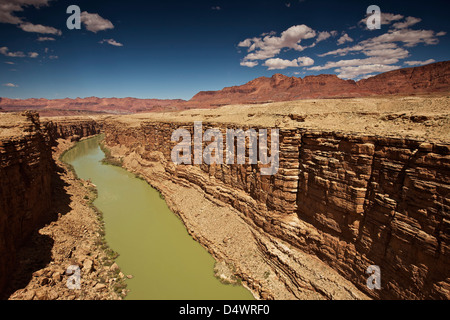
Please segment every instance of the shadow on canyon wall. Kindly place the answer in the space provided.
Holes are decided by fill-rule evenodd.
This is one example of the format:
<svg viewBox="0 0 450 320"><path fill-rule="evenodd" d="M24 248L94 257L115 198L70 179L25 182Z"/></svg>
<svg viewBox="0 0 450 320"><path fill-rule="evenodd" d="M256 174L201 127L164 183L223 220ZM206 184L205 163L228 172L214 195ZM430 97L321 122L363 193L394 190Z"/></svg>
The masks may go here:
<svg viewBox="0 0 450 320"><path fill-rule="evenodd" d="M25 240L23 246L16 252L16 265L14 271L9 277L8 284L3 293L0 293L0 300L7 300L14 292L27 286L36 271L44 268L49 264L52 259L52 251L54 244L54 240L49 236L40 233L40 229L50 223L58 220L58 216L67 214L71 209L70 205L71 201L70 197L64 189L69 185L61 179L61 175L67 170L62 167L54 164L54 169L52 175L52 205L47 214L42 221L32 232L29 237ZM44 281L48 279L44 278Z"/></svg>

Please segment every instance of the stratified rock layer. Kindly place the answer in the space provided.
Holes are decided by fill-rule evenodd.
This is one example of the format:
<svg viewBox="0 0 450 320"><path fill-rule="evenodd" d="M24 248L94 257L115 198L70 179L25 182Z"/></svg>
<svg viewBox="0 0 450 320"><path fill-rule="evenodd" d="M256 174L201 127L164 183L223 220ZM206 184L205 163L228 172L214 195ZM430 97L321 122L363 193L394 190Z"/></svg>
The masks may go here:
<svg viewBox="0 0 450 320"><path fill-rule="evenodd" d="M130 125L119 120L111 120L104 123L107 145L121 147L122 154L130 163L140 161L139 166L163 165L165 171L164 178L184 186L200 187L208 198L228 204L243 214L250 225L257 230L287 242L296 248L316 256L373 298L390 299L450 299L449 243L450 167L450 145L429 143L405 139L300 129L280 129L280 169L275 176L261 176L260 171L261 165L174 165L171 160L171 150L177 143L170 140L174 129L183 128L193 133L193 123L180 123L141 121L140 125ZM366 269L371 265L381 266L382 290L368 290ZM236 124L203 123L203 130L210 128L221 128L225 140L225 128L236 128ZM296 273L287 275L295 284ZM148 176L149 182L156 178Z"/></svg>
<svg viewBox="0 0 450 320"><path fill-rule="evenodd" d="M307 76L303 78L291 77L280 74L276 74L269 78L265 77L260 77L240 86L228 87L218 91L201 91L185 104L187 105L209 107L232 104L244 104L305 99L339 98L358 97L365 97L377 95L391 95L395 94L406 95L425 93L446 92L450 91L450 61L445 61L418 67L401 69L388 72L366 79L358 81L340 79L335 75L328 74L313 76Z"/></svg>
<svg viewBox="0 0 450 320"><path fill-rule="evenodd" d="M26 112L22 114L0 114L0 206L0 294L5 287L15 265L17 251L28 238L31 232L51 219L52 215L52 200L53 178L56 169L52 154L52 147L57 138L71 138L76 139L98 133L100 129L98 122L87 119L80 119L62 122L57 124L50 122L41 123L38 113Z"/></svg>

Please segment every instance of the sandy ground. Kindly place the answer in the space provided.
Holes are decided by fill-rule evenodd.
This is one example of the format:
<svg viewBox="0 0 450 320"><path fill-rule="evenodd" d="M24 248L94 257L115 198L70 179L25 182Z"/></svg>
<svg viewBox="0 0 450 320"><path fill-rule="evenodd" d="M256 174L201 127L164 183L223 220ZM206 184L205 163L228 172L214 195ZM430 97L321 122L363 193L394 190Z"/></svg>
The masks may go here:
<svg viewBox="0 0 450 320"><path fill-rule="evenodd" d="M334 131L396 137L404 137L423 141L450 142L450 93L446 95L430 96L388 97L340 99L303 100L252 105L235 105L225 106L215 109L195 109L179 112L137 114L117 117L113 117L130 125L139 125L141 121L167 121L182 122L203 121L236 124L243 126L253 126L289 128L303 128L315 130Z"/></svg>

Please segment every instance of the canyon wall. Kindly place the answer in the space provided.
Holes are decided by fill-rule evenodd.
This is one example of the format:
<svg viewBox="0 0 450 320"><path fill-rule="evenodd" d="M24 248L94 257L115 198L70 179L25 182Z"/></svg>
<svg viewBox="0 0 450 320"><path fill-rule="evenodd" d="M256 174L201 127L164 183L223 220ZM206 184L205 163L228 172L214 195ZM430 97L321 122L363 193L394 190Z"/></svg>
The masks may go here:
<svg viewBox="0 0 450 320"><path fill-rule="evenodd" d="M0 294L7 284L9 276L15 267L17 251L34 230L50 220L55 213L52 210L52 193L56 171L56 166L52 156L52 148L56 139L76 137L76 139L98 133L100 129L96 122L89 120L63 121L59 123L41 122L38 113L26 112L22 114L0 114L0 125L1 129L0 142L0 268Z"/></svg>
<svg viewBox="0 0 450 320"><path fill-rule="evenodd" d="M193 134L193 123L142 121L137 125L115 119L104 122L105 139L108 146L120 148L123 156L140 162L140 166L163 166L164 177L180 185L201 188L206 197L230 205L241 213L252 228L287 242L295 248L318 257L371 297L383 299L450 299L449 269L450 199L450 146L403 139L335 132L315 131L307 129L280 129L280 168L275 176L261 176L260 171L262 165L175 165L171 160L171 150L178 143L170 141L174 129L183 128ZM381 269L382 290L368 290L366 269L371 265L378 265ZM202 129L221 128L225 141L225 128L248 128L230 124L208 122ZM296 274L289 274L295 284ZM157 178L147 177L150 181Z"/></svg>

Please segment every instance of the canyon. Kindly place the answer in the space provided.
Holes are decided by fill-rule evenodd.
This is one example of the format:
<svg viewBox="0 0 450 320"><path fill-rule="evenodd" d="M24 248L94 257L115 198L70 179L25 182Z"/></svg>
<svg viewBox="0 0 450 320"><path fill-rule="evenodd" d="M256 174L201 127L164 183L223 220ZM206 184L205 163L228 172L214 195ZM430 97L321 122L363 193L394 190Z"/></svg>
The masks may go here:
<svg viewBox="0 0 450 320"><path fill-rule="evenodd" d="M70 99L18 99L0 98L0 109L4 112L15 112L27 110L39 111L42 116L92 115L117 114L127 114L151 112L163 112L187 110L197 108L216 108L224 105L237 104L255 104L306 99L350 98L394 95L407 96L425 94L438 94L447 92L450 88L450 61L442 61L423 66L399 69L357 81L340 79L335 75L325 74L303 77L290 77L280 74L275 74L270 77L260 77L242 85L229 87L216 91L201 91L187 101L180 99L147 99L125 98L102 98L94 97Z"/></svg>
<svg viewBox="0 0 450 320"><path fill-rule="evenodd" d="M0 264L0 285L6 286L7 276L14 267L15 253L35 228L44 224L55 200L52 196L53 146L57 141L74 141L101 132L105 133L105 145L123 167L141 177L161 192L172 211L180 217L189 233L215 257L220 276L235 275L260 299L450 299L449 249L450 221L450 132L449 97L445 94L437 96L306 100L258 104L231 105L218 108L126 115L39 118L35 113L1 114L0 175L2 179L0 217L1 251L6 253ZM227 129L249 129L279 128L280 168L274 176L260 175L261 164L175 165L171 159L171 150L177 143L171 140L172 131L182 128L193 134L193 121L202 121L204 129L219 128L224 136ZM369 290L366 271L371 264L381 268L381 290Z"/></svg>

